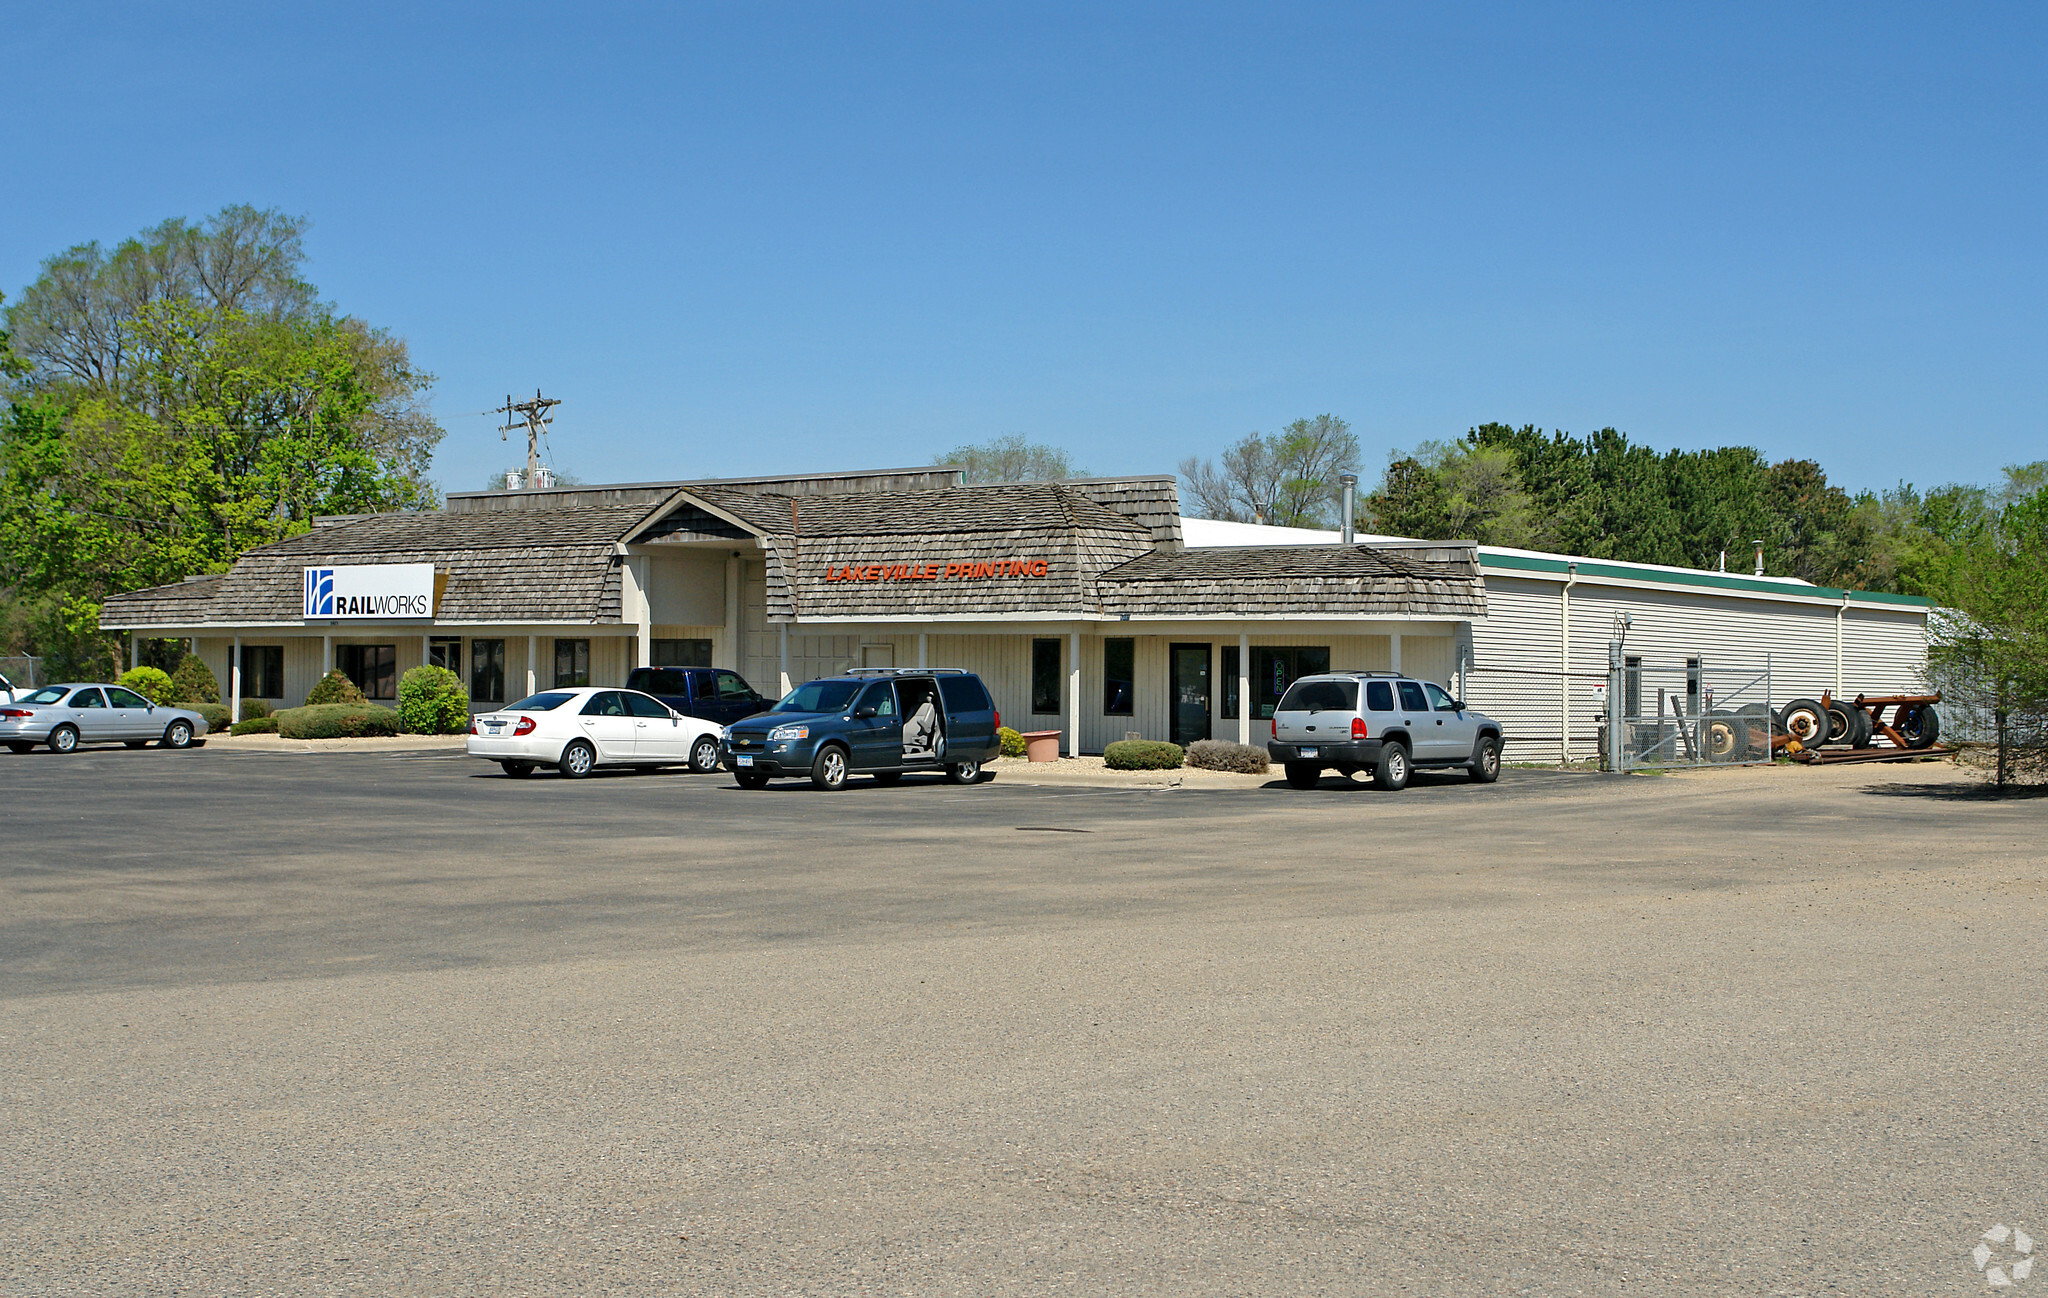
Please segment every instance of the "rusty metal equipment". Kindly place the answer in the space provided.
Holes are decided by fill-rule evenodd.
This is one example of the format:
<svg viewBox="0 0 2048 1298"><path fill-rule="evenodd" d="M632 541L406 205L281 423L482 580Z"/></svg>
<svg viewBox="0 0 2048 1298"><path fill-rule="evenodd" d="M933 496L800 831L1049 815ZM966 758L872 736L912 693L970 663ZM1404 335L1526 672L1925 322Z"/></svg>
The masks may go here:
<svg viewBox="0 0 2048 1298"><path fill-rule="evenodd" d="M1836 700L1824 691L1819 702L1823 712L1840 724L1830 726L1829 740L1849 740L1851 748L1829 751L1818 745L1801 744L1784 736L1774 737L1773 747L1807 764L1838 764L1858 762L1916 760L1953 755L1955 749L1938 745L1939 717L1934 705L1942 701L1939 691L1924 695L1857 695L1853 701ZM1885 721L1886 709L1892 709L1892 720Z"/></svg>

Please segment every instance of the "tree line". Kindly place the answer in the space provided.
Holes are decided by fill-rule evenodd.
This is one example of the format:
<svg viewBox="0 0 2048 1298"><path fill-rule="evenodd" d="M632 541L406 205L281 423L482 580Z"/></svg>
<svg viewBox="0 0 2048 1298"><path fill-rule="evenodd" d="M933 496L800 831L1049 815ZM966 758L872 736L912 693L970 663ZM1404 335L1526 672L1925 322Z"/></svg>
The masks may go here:
<svg viewBox="0 0 2048 1298"><path fill-rule="evenodd" d="M318 515L433 507L439 497L426 472L442 431L425 407L433 377L413 364L406 342L323 301L305 275L304 218L235 204L197 223L171 218L109 248L84 242L46 259L37 278L5 306L0 338L0 652L40 654L62 676L108 675L119 648L97 628L100 603L108 594L225 570L242 550L306 531Z"/></svg>

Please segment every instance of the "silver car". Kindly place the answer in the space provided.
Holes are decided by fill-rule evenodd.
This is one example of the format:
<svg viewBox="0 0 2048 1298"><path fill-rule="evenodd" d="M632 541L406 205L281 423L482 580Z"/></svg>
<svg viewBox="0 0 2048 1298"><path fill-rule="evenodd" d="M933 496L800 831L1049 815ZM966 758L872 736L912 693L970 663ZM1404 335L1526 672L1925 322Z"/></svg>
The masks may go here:
<svg viewBox="0 0 2048 1298"><path fill-rule="evenodd" d="M1282 764L1288 782L1296 788L1314 788L1326 768L1348 775L1370 769L1377 787L1393 791L1405 787L1413 768L1463 768L1475 782L1489 783L1498 778L1503 737L1500 724L1455 699L1439 685L1390 672L1358 671L1325 673L1304 677L1291 684L1275 709L1268 749L1272 760Z"/></svg>
<svg viewBox="0 0 2048 1298"><path fill-rule="evenodd" d="M203 717L190 710L155 704L123 686L97 683L55 684L18 694L16 700L0 706L0 741L15 753L25 753L42 743L58 753L74 751L81 743L120 742L137 749L154 740L163 748L182 749L201 742L208 729Z"/></svg>

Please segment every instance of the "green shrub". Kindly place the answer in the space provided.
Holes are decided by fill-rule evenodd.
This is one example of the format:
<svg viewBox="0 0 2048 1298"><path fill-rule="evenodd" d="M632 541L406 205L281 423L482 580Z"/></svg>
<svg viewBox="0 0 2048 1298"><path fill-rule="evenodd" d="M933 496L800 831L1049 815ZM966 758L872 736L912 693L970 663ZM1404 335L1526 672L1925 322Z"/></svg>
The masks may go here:
<svg viewBox="0 0 2048 1298"><path fill-rule="evenodd" d="M391 708L363 703L333 703L281 710L274 715L278 733L283 737L299 739L320 739L377 735L396 735L402 730L398 713Z"/></svg>
<svg viewBox="0 0 2048 1298"><path fill-rule="evenodd" d="M1220 740L1201 740L1189 745L1184 762L1188 767L1247 774L1263 774L1269 771L1270 764L1267 752L1261 747Z"/></svg>
<svg viewBox="0 0 2048 1298"><path fill-rule="evenodd" d="M231 734L237 736L249 734L274 734L279 732L279 724L276 717L267 715L260 717L248 718L233 724L230 729Z"/></svg>
<svg viewBox="0 0 2048 1298"><path fill-rule="evenodd" d="M186 654L171 675L173 690L172 701L182 706L200 703L219 703L221 695L217 680L199 654Z"/></svg>
<svg viewBox="0 0 2048 1298"><path fill-rule="evenodd" d="M1021 733L1006 726L998 729L1001 754L1006 757L1020 757L1026 755L1026 743Z"/></svg>
<svg viewBox="0 0 2048 1298"><path fill-rule="evenodd" d="M1179 745L1159 741L1127 740L1109 744L1104 751L1105 764L1111 769L1126 770L1143 770L1176 769L1183 765L1184 751Z"/></svg>
<svg viewBox="0 0 2048 1298"><path fill-rule="evenodd" d="M307 694L306 705L311 706L338 704L361 704L366 702L365 696L352 680L339 670L334 670L325 674Z"/></svg>
<svg viewBox="0 0 2048 1298"><path fill-rule="evenodd" d="M158 668L143 666L131 669L118 677L116 683L140 694L152 703L163 704L170 701L174 688L171 676Z"/></svg>
<svg viewBox="0 0 2048 1298"><path fill-rule="evenodd" d="M207 702L178 705L197 713L205 720L208 733L220 733L227 730L230 724L230 712L227 706L216 702Z"/></svg>
<svg viewBox="0 0 2048 1298"><path fill-rule="evenodd" d="M409 669L402 675L398 691L398 712L406 732L424 734L449 734L466 732L470 723L469 699L461 680L454 672L439 666L423 665Z"/></svg>
<svg viewBox="0 0 2048 1298"><path fill-rule="evenodd" d="M259 698L245 698L241 700L240 711L242 719L268 718L273 715L274 710L267 701Z"/></svg>

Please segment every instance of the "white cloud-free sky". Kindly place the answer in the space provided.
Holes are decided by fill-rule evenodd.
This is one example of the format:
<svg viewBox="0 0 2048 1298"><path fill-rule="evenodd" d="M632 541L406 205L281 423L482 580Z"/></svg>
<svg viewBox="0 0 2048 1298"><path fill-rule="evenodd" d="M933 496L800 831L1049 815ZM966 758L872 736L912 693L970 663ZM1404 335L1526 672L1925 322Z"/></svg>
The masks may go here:
<svg viewBox="0 0 2048 1298"><path fill-rule="evenodd" d="M2044 276L2048 11L2039 6L1095 5L9 5L0 29L1 289L16 293L52 251L243 201L311 216L312 277L337 306L403 334L438 381L443 485L466 490L520 457L477 412L538 386L563 399L552 443L558 465L591 481L918 464L950 446L1012 431L1064 447L1095 472L1168 471L1182 457L1325 410L1349 419L1376 466L1387 451L1493 419L1583 432L1609 424L1655 446L1751 443L1773 458L1814 457L1850 489L1992 478L2003 463L2048 457L2048 276Z"/></svg>

